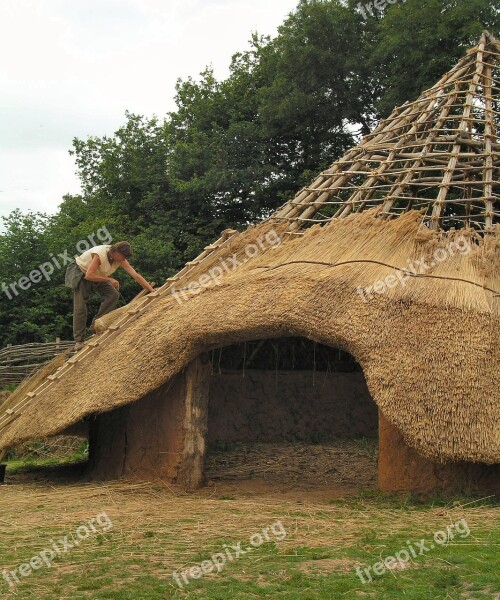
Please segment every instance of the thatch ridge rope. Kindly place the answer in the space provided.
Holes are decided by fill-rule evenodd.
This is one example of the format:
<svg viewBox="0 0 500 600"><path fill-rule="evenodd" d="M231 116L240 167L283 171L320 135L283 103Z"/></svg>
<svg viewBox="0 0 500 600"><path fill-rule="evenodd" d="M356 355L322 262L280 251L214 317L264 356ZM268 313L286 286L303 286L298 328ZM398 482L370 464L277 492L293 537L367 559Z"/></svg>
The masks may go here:
<svg viewBox="0 0 500 600"><path fill-rule="evenodd" d="M491 292L496 296L500 296L500 292L488 287L466 279L454 277L449 277L427 274L414 273L414 272L380 261L368 259L360 259L356 260L350 260L337 263L331 263L320 261L303 260L299 261L291 261L277 265L271 266L265 266L257 267L269 270L274 270L287 265L294 264L313 264L334 267L342 266L350 264L369 263L380 265L395 270L397 270L413 277L422 277L467 283Z"/></svg>

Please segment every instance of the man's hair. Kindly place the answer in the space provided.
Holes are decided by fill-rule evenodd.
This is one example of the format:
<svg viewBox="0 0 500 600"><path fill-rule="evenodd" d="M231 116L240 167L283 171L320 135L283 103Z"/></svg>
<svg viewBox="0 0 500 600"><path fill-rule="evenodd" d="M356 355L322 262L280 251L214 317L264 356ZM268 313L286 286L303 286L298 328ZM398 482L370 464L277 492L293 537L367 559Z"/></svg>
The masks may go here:
<svg viewBox="0 0 500 600"><path fill-rule="evenodd" d="M120 241L113 244L110 249L110 253L117 252L121 254L127 259L133 256L133 251L131 245L126 241Z"/></svg>

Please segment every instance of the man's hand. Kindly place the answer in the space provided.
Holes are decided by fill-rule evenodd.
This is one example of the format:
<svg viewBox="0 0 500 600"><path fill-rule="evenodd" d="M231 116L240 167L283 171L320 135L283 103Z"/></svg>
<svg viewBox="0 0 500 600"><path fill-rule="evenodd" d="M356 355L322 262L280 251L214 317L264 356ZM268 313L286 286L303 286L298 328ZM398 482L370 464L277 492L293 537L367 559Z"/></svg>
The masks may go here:
<svg viewBox="0 0 500 600"><path fill-rule="evenodd" d="M118 290L119 290L120 284L118 280L113 278L109 278L109 282Z"/></svg>

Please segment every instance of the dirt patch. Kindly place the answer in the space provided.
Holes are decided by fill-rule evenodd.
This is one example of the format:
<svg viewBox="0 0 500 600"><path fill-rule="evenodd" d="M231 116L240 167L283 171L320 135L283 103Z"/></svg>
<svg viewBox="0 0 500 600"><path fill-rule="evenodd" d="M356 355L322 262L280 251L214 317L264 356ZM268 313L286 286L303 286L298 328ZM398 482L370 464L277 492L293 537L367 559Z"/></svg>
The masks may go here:
<svg viewBox="0 0 500 600"><path fill-rule="evenodd" d="M350 571L357 566L361 566L361 563L347 559L322 559L318 560L311 560L300 563L298 569L306 573L317 573L346 572Z"/></svg>
<svg viewBox="0 0 500 600"><path fill-rule="evenodd" d="M496 592L490 587L485 588L477 591L472 590L473 585L466 582L463 586L467 589L461 593L460 598L462 600L473 600L477 597L478 593L490 598L493 600L500 600L500 592Z"/></svg>

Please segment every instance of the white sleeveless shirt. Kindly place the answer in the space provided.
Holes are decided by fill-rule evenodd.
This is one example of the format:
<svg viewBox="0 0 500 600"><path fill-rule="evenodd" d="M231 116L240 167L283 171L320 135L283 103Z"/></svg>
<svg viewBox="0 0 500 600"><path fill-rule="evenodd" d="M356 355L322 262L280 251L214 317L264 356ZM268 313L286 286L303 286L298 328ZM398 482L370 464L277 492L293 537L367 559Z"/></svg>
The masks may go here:
<svg viewBox="0 0 500 600"><path fill-rule="evenodd" d="M99 245L91 248L76 258L75 261L79 268L85 273L92 262L92 255L96 254L99 256L101 264L96 271L96 275L104 277L108 277L120 267L119 263L115 261L111 264L110 263L107 255L111 248L111 245Z"/></svg>

